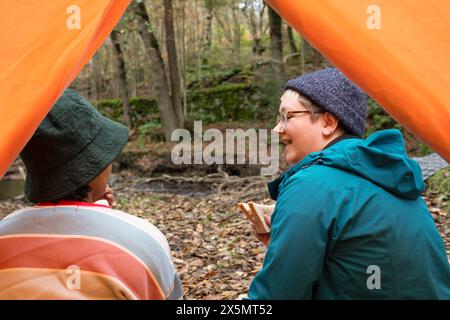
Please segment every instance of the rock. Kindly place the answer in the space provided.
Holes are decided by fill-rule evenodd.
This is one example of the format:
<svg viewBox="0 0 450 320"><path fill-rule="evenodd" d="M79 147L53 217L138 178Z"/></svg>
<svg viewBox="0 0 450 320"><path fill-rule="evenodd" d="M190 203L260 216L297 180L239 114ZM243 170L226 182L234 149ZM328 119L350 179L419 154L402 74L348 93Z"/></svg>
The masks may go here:
<svg viewBox="0 0 450 320"><path fill-rule="evenodd" d="M423 179L426 180L436 172L441 169L446 167L450 165L441 157L438 154L434 153L423 157L417 157L411 158L418 162L423 174Z"/></svg>

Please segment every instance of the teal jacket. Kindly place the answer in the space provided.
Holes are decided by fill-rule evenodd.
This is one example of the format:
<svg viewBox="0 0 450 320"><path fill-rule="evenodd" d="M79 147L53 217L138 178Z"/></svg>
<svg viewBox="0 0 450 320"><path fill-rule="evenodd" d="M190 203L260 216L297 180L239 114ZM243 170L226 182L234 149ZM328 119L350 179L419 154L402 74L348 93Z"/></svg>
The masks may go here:
<svg viewBox="0 0 450 320"><path fill-rule="evenodd" d="M345 139L319 152L311 153L268 186L272 196L277 202L272 218L271 239L262 270L257 273L249 288L249 299L450 299L450 267L443 241L421 196L425 188L420 168L417 162L408 158L401 133L397 130L385 130L374 133L366 139Z"/></svg>

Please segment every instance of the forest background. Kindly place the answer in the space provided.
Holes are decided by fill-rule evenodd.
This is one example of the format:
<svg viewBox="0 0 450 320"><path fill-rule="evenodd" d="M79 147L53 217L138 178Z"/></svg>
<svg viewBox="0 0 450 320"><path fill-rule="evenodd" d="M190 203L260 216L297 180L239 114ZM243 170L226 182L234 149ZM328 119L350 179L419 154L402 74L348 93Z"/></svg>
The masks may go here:
<svg viewBox="0 0 450 320"><path fill-rule="evenodd" d="M111 182L116 193L117 208L147 219L161 229L168 239L176 266L182 278L186 299L234 299L245 293L252 278L262 265L266 248L255 239L248 221L237 211L236 202L251 200L269 204L270 200L265 185L272 177L259 176L259 166L250 164L196 165L173 165L170 155L174 142L170 142L171 132L178 127L193 131L194 121L203 121L203 129L216 128L223 132L227 129L269 129L275 127L280 95L285 80L333 65L279 17L278 14L260 0L134 0L108 38L70 86L91 101L103 114L128 126L130 130L129 144L115 163ZM450 170L446 168L439 171L426 180L427 188L423 195L450 253L450 227L447 219L450 209ZM366 136L380 129L398 128L404 136L408 154L414 157L426 156L434 152L387 114L374 100L369 98ZM11 166L0 187L0 218L16 209L26 205L22 191L24 171L19 159ZM286 169L288 164L281 162L281 170ZM22 181L18 185L10 181ZM13 188L17 194L9 193Z"/></svg>

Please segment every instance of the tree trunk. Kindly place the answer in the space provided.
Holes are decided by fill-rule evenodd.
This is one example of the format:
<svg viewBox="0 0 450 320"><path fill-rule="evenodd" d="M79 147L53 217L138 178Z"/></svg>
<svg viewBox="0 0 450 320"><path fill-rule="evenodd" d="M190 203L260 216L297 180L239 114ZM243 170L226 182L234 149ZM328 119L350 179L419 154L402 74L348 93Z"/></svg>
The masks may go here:
<svg viewBox="0 0 450 320"><path fill-rule="evenodd" d="M280 16L269 6L269 16L271 48L271 56L273 65L279 77L283 78L284 73L283 62L283 56L282 33L282 21Z"/></svg>
<svg viewBox="0 0 450 320"><path fill-rule="evenodd" d="M212 9L208 8L207 7L206 24L205 33L205 37L203 45L203 55L202 53L203 64L207 64L208 63L208 59L207 59L212 43L212 24L213 14Z"/></svg>
<svg viewBox="0 0 450 320"><path fill-rule="evenodd" d="M92 64L92 71L93 95L95 100L100 100L100 95L102 88L102 80L101 67L100 54L100 50L98 50L98 51L93 57L91 62Z"/></svg>
<svg viewBox="0 0 450 320"><path fill-rule="evenodd" d="M117 79L118 81L120 94L122 99L123 107L123 114L122 119L125 125L129 128L131 128L131 124L129 112L130 107L129 104L129 95L126 77L126 73L125 64L123 53L121 45L121 36L120 32L114 29L110 35L113 46L114 51L116 58L116 65Z"/></svg>
<svg viewBox="0 0 450 320"><path fill-rule="evenodd" d="M234 52L237 57L238 63L240 60L240 56L241 38L240 23L238 9L237 4L233 4L232 10L233 26L234 24L233 33L233 44Z"/></svg>
<svg viewBox="0 0 450 320"><path fill-rule="evenodd" d="M317 68L321 68L322 64L322 54L317 50L313 47L314 59L314 66Z"/></svg>
<svg viewBox="0 0 450 320"><path fill-rule="evenodd" d="M186 80L186 42L185 44L186 34L185 32L186 28L186 1L181 1L180 3L181 19L174 19L178 22L181 20L181 26L177 25L178 32L179 38L179 46L181 49L181 54L179 57L181 73L181 86L182 98L183 114L185 119L187 116L187 103Z"/></svg>
<svg viewBox="0 0 450 320"><path fill-rule="evenodd" d="M231 46L232 50L234 50L233 41L233 37L230 30L227 27L228 23L227 25L222 21L226 19L221 19L220 15L215 11L217 10L214 10L212 11L215 18L223 32L223 35L226 40L229 44Z"/></svg>
<svg viewBox="0 0 450 320"><path fill-rule="evenodd" d="M155 97L163 126L166 141L170 141L171 134L177 127L177 118L173 108L171 99L169 93L169 88L164 69L164 65L163 61L157 40L152 30L149 17L143 2L135 2L132 4L136 17L138 29L149 57L153 75L153 86Z"/></svg>
<svg viewBox="0 0 450 320"><path fill-rule="evenodd" d="M304 36L300 35L300 54L301 52L300 61L300 75L303 75L305 72L305 45L304 45L306 42L303 37Z"/></svg>
<svg viewBox="0 0 450 320"><path fill-rule="evenodd" d="M177 119L178 127L184 127L184 117L182 105L181 94L180 72L179 71L176 47L174 26L173 15L173 9L172 0L164 0L164 16L166 35L166 47L168 55L169 70L171 89L172 104L176 114Z"/></svg>
<svg viewBox="0 0 450 320"><path fill-rule="evenodd" d="M262 54L266 49L262 43L262 39L265 33L265 31L263 27L264 17L264 13L266 8L266 4L263 2L261 10L259 11L259 15L258 19L259 19L257 36L255 39L255 43L257 51L258 56L261 56Z"/></svg>
<svg viewBox="0 0 450 320"><path fill-rule="evenodd" d="M316 68L320 68L322 64L322 57L321 53L314 48L307 40L305 40L303 41L305 49L304 52L306 57L308 57L308 61L313 63L314 67Z"/></svg>
<svg viewBox="0 0 450 320"><path fill-rule="evenodd" d="M264 50L264 49L261 42L261 31L258 27L256 14L254 5L252 1L249 3L246 2L246 6L244 10L244 15L246 16L253 42L252 49L253 56L254 55L261 56ZM261 19L262 18L261 11L260 14L259 18ZM263 9L261 10L264 10L264 6Z"/></svg>
<svg viewBox="0 0 450 320"><path fill-rule="evenodd" d="M287 32L289 43L291 54L295 54L299 52L298 51L295 41L293 31L291 26L287 25Z"/></svg>

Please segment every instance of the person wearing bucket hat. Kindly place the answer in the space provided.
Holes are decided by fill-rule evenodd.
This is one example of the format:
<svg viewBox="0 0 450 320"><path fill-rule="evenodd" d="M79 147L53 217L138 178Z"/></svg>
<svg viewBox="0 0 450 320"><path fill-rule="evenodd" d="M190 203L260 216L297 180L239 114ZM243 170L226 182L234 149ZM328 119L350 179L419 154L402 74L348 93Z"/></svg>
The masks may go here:
<svg viewBox="0 0 450 320"><path fill-rule="evenodd" d="M68 89L55 104L20 154L27 171L25 183L25 194L28 200L33 203L60 200L80 200L80 191L87 191L85 197L95 201L100 199L106 184L100 187L100 191L93 189L98 184L87 185L104 171L110 171L110 165L121 152L128 140L128 129L123 125L113 121L103 116L85 99L74 90ZM101 178L107 176L106 172Z"/></svg>
<svg viewBox="0 0 450 320"><path fill-rule="evenodd" d="M271 227L270 233L256 235L268 248L263 266L250 284L248 299L450 299L450 266L442 239L421 196L425 188L419 164L407 156L402 135L398 130L390 129L376 132L363 140L366 109L366 94L336 69L328 68L287 81L280 105L278 122L274 130L278 132L290 168L268 185L270 196L277 202L271 217L266 216L266 221Z"/></svg>
<svg viewBox="0 0 450 320"><path fill-rule="evenodd" d="M128 140L128 128L101 115L87 100L74 90L68 89L59 98L22 151L21 156L26 168L25 195L34 206L19 210L0 221L0 255L5 263L0 263L0 299L182 299L182 286L172 260L169 246L165 237L156 227L145 220L114 209L112 189L107 184L113 162L121 152Z"/></svg>

